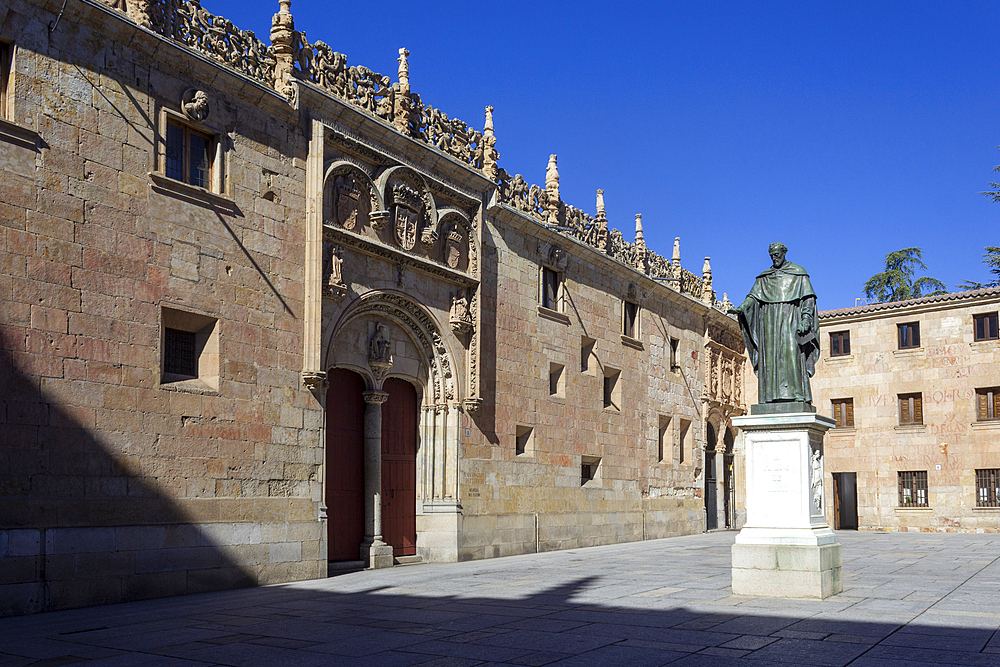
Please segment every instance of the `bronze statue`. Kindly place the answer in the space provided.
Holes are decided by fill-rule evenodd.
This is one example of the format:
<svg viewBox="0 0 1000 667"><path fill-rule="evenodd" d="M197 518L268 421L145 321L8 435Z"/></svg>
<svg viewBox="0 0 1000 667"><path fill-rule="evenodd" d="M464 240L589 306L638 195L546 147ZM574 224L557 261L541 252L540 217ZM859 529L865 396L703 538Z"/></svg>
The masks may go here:
<svg viewBox="0 0 1000 667"><path fill-rule="evenodd" d="M809 377L813 375L819 354L816 296L805 268L785 260L787 248L783 243L773 243L768 247L773 266L760 274L745 301L739 306L728 311L737 315L751 364L758 378L758 404L765 405L786 403L790 411L813 411ZM773 406L751 411L755 413L785 411L779 407Z"/></svg>

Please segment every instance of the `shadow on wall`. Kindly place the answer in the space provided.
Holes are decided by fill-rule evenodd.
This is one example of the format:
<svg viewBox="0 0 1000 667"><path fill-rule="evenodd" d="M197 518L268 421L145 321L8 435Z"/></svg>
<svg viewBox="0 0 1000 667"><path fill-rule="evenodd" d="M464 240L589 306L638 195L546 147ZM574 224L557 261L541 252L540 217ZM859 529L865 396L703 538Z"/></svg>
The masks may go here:
<svg viewBox="0 0 1000 667"><path fill-rule="evenodd" d="M156 433L140 434L141 426L130 424L135 433L111 432L109 436L122 438L112 447L103 443L94 431L96 415L104 408L95 388L108 385L27 375L18 368L10 350L0 348L0 616L27 613L254 585L257 579L251 567L237 565L227 546L241 543L232 537L233 524L219 524L222 537L207 534L204 521L196 522L148 478L139 477L138 461L156 445ZM50 398L45 388L59 382L61 394L72 395L77 407L62 407ZM46 357L31 355L37 363L46 363ZM137 419L135 412L121 419Z"/></svg>
<svg viewBox="0 0 1000 667"><path fill-rule="evenodd" d="M954 617L950 626L924 625L870 609L871 621L842 620L825 603L790 601L787 609L773 613L727 606L711 612L679 606L668 600L656 609L657 598L643 598L649 606L631 608L594 602L601 577L585 577L524 597L509 592L505 597L403 594L398 587L377 588L356 577L342 584L335 579L303 586L270 587L220 593L214 596L101 609L101 616L75 614L0 620L0 633L15 639L0 647L0 657L48 658L51 665L131 651L164 658L236 665L272 660L303 665L360 665L465 664L670 665L700 667L779 664L867 667L904 665L914 667L949 664L983 665L1000 663L1000 642L995 615ZM457 578L455 586L469 590L486 586L502 589L509 584L509 570Z"/></svg>

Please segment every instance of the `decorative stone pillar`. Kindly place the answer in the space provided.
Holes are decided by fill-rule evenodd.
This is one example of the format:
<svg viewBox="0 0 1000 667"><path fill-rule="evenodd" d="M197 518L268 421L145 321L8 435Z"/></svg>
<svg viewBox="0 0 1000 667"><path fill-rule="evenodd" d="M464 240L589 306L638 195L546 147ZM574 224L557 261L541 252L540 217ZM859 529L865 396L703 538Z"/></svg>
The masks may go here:
<svg viewBox="0 0 1000 667"><path fill-rule="evenodd" d="M705 257L702 276L703 280L702 293L701 297L704 302L710 304L714 301L714 291L712 287L712 272L710 264L710 257Z"/></svg>
<svg viewBox="0 0 1000 667"><path fill-rule="evenodd" d="M672 257L669 272L669 277L674 278L680 278L681 272L680 237L675 237L673 246Z"/></svg>
<svg viewBox="0 0 1000 667"><path fill-rule="evenodd" d="M273 16L270 37L272 44L272 51L275 57L274 80L274 88L289 101L294 100L295 90L292 83L294 64L294 22L290 10L291 0L279 0L280 10Z"/></svg>
<svg viewBox="0 0 1000 667"><path fill-rule="evenodd" d="M406 135L409 130L411 110L410 87L409 79L408 60L409 51L405 48L399 48L399 56L397 60L399 64L398 71L398 89L395 95L394 122L397 129Z"/></svg>
<svg viewBox="0 0 1000 667"><path fill-rule="evenodd" d="M149 0L127 0L126 7L127 13L130 19L140 26L147 29L152 29L152 25Z"/></svg>
<svg viewBox="0 0 1000 667"><path fill-rule="evenodd" d="M311 131L306 169L306 211L304 247L305 252L303 330L303 365L301 376L304 386L314 391L322 388L326 375L321 367L322 341L322 292L323 251L322 228L323 192L323 165L325 128L322 122L314 119L311 123Z"/></svg>
<svg viewBox="0 0 1000 667"><path fill-rule="evenodd" d="M548 200L548 214L546 223L555 226L559 224L558 219L558 214L560 201L559 188L559 176L557 168L557 154L551 154L546 171L545 187Z"/></svg>
<svg viewBox="0 0 1000 667"><path fill-rule="evenodd" d="M388 393L380 391L370 391L362 393L366 406L364 417L364 477L365 537L360 549L360 557L373 569L392 567L394 563L392 547L384 542L382 538L381 471L382 413L382 404L388 399Z"/></svg>
<svg viewBox="0 0 1000 667"><path fill-rule="evenodd" d="M743 430L745 438L746 500L747 521L732 547L732 586L734 594L761 596L822 599L842 591L841 547L827 523L823 503L823 436L835 424L831 418L809 412L779 414L756 414L732 418L732 423Z"/></svg>
<svg viewBox="0 0 1000 667"><path fill-rule="evenodd" d="M499 170L497 164L497 160L499 156L495 149L496 139L494 132L493 116L494 106L487 106L485 109L485 122L483 134L483 142L484 146L483 157L483 172L491 181L496 182L499 175Z"/></svg>

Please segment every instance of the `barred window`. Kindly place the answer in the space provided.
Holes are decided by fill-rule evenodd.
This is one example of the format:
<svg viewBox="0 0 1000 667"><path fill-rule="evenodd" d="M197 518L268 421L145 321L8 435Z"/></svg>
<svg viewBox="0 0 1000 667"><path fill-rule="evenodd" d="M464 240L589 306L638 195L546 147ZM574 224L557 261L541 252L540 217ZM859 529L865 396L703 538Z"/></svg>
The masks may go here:
<svg viewBox="0 0 1000 667"><path fill-rule="evenodd" d="M850 331L843 331L841 332L834 332L830 334L830 356L844 356L851 354L850 345Z"/></svg>
<svg viewBox="0 0 1000 667"><path fill-rule="evenodd" d="M842 399L832 399L833 411L833 416L835 420L837 428L854 427L854 417L853 398L844 398Z"/></svg>
<svg viewBox="0 0 1000 667"><path fill-rule="evenodd" d="M974 341L997 340L1000 336L1000 331L998 331L998 312L974 315Z"/></svg>
<svg viewBox="0 0 1000 667"><path fill-rule="evenodd" d="M992 387L988 388L976 388L977 410L977 420L982 421L1000 419L1000 387Z"/></svg>
<svg viewBox="0 0 1000 667"><path fill-rule="evenodd" d="M899 507L928 507L927 478L927 471L899 471L898 475Z"/></svg>
<svg viewBox="0 0 1000 667"><path fill-rule="evenodd" d="M1000 469L976 469L976 476L977 494L976 507L1000 507Z"/></svg>
<svg viewBox="0 0 1000 667"><path fill-rule="evenodd" d="M196 333L170 328L164 328L164 373L179 375L193 378L198 376L196 341Z"/></svg>
<svg viewBox="0 0 1000 667"><path fill-rule="evenodd" d="M920 347L919 322L911 322L897 325L898 331L898 349L912 349Z"/></svg>
<svg viewBox="0 0 1000 667"><path fill-rule="evenodd" d="M902 394L898 395L899 409L899 425L918 425L923 424L922 413L922 398L920 393L913 393L911 394Z"/></svg>

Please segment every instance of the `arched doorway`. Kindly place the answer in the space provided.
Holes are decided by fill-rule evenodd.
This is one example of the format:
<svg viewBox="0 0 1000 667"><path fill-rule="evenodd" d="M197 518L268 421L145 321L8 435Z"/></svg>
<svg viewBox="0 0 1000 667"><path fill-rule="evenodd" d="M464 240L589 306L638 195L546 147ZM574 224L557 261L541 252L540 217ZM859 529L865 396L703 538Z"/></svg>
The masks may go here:
<svg viewBox="0 0 1000 667"><path fill-rule="evenodd" d="M365 409L363 397L365 382L359 374L343 369L331 369L328 374L326 429L326 499L328 522L328 560L333 561L354 561L360 559L360 545L364 538L364 464L363 460L364 438L363 420Z"/></svg>
<svg viewBox="0 0 1000 667"><path fill-rule="evenodd" d="M727 429L723 438L725 447L724 460L724 478L723 482L724 492L724 508L726 528L732 529L736 527L736 489L735 484L736 480L735 475L734 437L731 429Z"/></svg>
<svg viewBox="0 0 1000 667"><path fill-rule="evenodd" d="M704 492L706 516L706 530L713 530L717 528L717 495L715 461L716 454L715 450L716 436L715 430L711 423L706 423L706 433L704 478L705 482Z"/></svg>
<svg viewBox="0 0 1000 667"><path fill-rule="evenodd" d="M383 391L389 395L382 407L382 518L383 541L393 547L394 557L416 555L416 462L419 410L416 390L409 382L390 377L383 384Z"/></svg>

